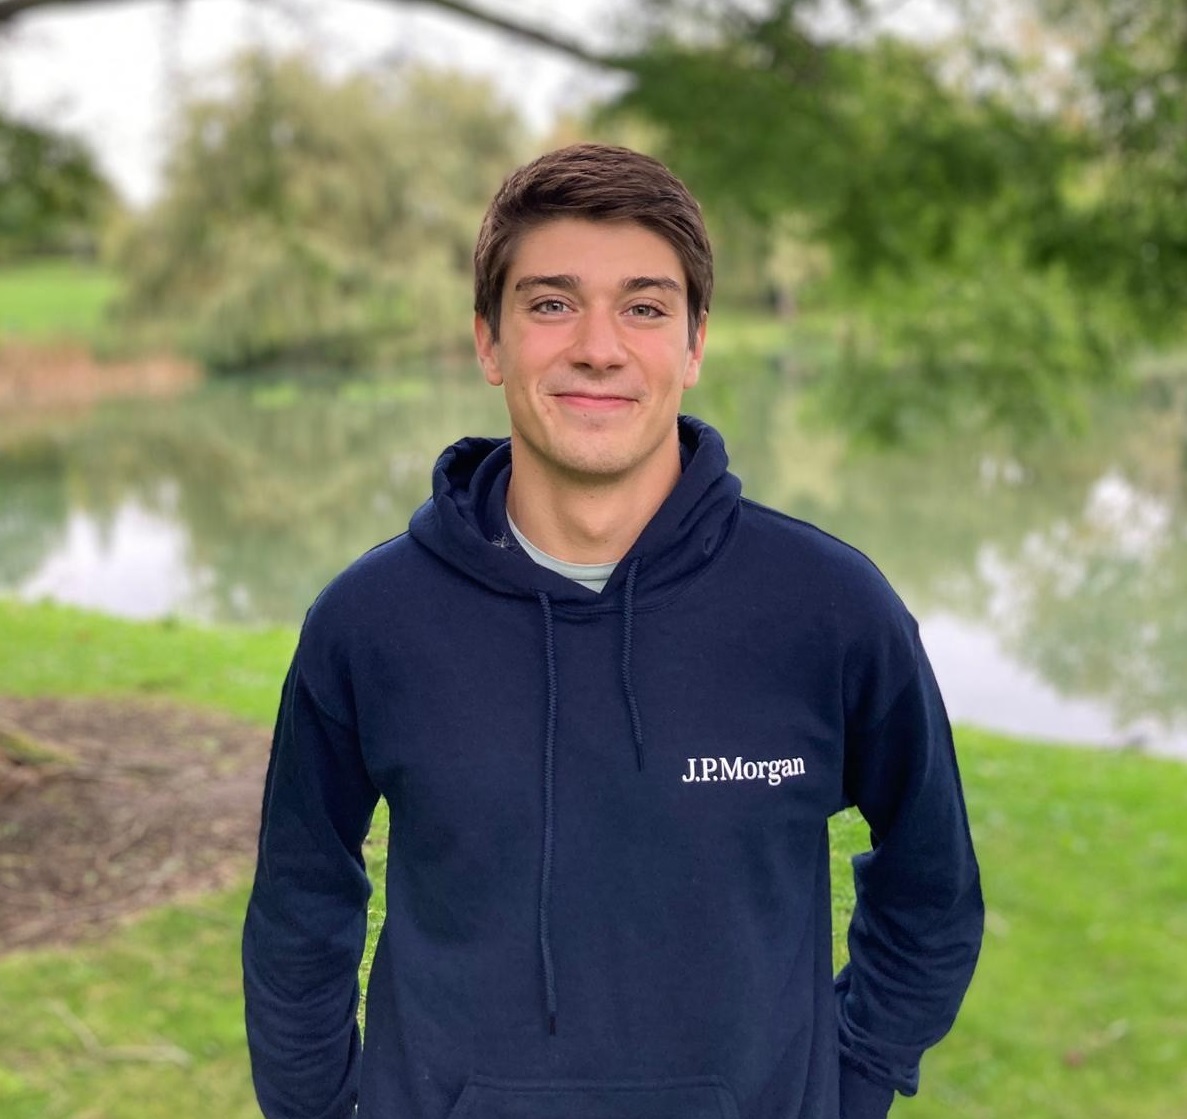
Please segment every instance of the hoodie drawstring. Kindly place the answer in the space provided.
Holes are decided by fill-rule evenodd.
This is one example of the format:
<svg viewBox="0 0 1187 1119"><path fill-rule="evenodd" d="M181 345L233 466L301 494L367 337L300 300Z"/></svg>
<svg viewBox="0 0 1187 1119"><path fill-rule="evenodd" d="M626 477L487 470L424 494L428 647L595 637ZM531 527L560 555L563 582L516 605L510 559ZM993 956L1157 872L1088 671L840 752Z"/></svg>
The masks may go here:
<svg viewBox="0 0 1187 1119"><path fill-rule="evenodd" d="M558 684L552 603L547 593L538 590L537 595L543 614L546 671L548 692L543 767L543 843L539 903L539 940L545 986L546 1010L549 1034L555 1036L557 1029L557 999L550 924L551 891L555 842L555 757L558 698ZM625 699L630 715L637 767L641 772L644 765L642 724L634 691L632 668L634 593L639 557L631 562L626 578L623 609L623 634L622 679Z"/></svg>
<svg viewBox="0 0 1187 1119"><path fill-rule="evenodd" d="M632 665L634 595L635 584L640 558L636 557L629 566L625 584L623 612L623 636L622 677L624 693L631 720L638 771L642 771L644 767L643 736L642 726L633 686Z"/></svg>
<svg viewBox="0 0 1187 1119"><path fill-rule="evenodd" d="M557 1017L557 1001L550 931L550 903L554 840L554 784L556 723L558 699L556 661L551 601L545 592L537 592L543 613L548 694L543 773L543 848L539 908L539 937L546 992L546 1010L550 1035L556 1035Z"/></svg>

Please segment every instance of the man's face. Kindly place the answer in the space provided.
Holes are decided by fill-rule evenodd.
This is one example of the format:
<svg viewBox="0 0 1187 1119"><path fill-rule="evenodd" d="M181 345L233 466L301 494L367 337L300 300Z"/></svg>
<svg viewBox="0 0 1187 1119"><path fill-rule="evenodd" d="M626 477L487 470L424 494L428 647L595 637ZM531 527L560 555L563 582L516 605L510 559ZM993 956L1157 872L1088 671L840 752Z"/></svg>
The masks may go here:
<svg viewBox="0 0 1187 1119"><path fill-rule="evenodd" d="M660 476L678 462L676 422L683 391L697 381L703 350L703 322L690 349L685 274L674 249L662 237L633 222L598 222L563 217L536 227L523 237L508 269L502 297L499 341L494 343L488 326L480 316L475 321L477 351L487 382L504 388L517 464L556 480L598 483Z"/></svg>

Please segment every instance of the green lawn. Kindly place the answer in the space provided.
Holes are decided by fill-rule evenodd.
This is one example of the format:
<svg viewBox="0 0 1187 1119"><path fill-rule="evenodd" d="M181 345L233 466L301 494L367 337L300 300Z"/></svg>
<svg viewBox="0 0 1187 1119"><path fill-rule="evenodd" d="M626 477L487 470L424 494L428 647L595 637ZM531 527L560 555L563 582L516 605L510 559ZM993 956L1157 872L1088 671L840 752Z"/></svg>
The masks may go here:
<svg viewBox="0 0 1187 1119"><path fill-rule="evenodd" d="M183 625L170 620L145 624L125 622L100 615L47 604L31 606L0 597L0 693L14 695L90 695L103 694L164 695L205 706L218 708L258 723L269 724L276 712L279 688L296 642L296 632L285 629L220 628Z"/></svg>
<svg viewBox="0 0 1187 1119"><path fill-rule="evenodd" d="M965 729L958 736L970 813L981 858L990 917L981 965L955 1031L924 1062L921 1096L895 1104L898 1119L1183 1119L1187 1106L1187 852L1180 812L1187 801L1187 765L1126 755L1023 744ZM241 1024L238 936L246 889L242 888L158 911L96 945L15 954L0 960L0 1112L7 1119L232 1119L254 1116ZM81 611L0 601L0 693L150 693L223 708L267 724L295 633L119 622ZM863 841L864 828L850 816L835 831L837 869ZM839 872L835 903L842 921L852 900L847 879Z"/></svg>
<svg viewBox="0 0 1187 1119"><path fill-rule="evenodd" d="M955 1032L925 1060L921 1096L896 1106L895 1116L976 1119L1184 1119L1187 1115L1187 847L1182 810L1187 801L1187 764L1064 747L1031 747L970 730L958 735L972 825L982 863L989 922L981 962Z"/></svg>
<svg viewBox="0 0 1187 1119"><path fill-rule="evenodd" d="M116 294L117 284L111 273L97 266L67 261L50 260L0 267L0 339L14 336L41 341L53 338L67 338L89 341L101 332L104 310Z"/></svg>

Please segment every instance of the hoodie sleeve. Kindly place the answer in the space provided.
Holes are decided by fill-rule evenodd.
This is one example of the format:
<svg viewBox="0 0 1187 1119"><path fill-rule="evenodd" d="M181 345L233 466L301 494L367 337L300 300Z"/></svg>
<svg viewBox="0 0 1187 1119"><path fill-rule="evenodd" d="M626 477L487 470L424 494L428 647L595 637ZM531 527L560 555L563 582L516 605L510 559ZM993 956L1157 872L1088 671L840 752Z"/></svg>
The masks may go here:
<svg viewBox="0 0 1187 1119"><path fill-rule="evenodd" d="M302 669L300 649L284 684L265 786L257 869L244 927L243 960L247 1035L257 1099L266 1119L346 1119L354 1113L360 1045L356 1016L359 995L358 970L365 942L369 886L361 851L378 795L365 770L352 720L327 708L314 694Z"/></svg>
<svg viewBox="0 0 1187 1119"><path fill-rule="evenodd" d="M984 915L979 879L948 720L933 674L911 622L911 652L902 658L915 666L908 680L886 705L871 700L877 686L867 687L861 708L876 714L867 724L859 717L846 742L845 778L847 795L870 824L872 849L854 859L856 904L848 935L850 960L836 982L841 1058L841 1119L885 1119L896 1090L910 1096L916 1092L921 1054L948 1032L970 981L980 948Z"/></svg>

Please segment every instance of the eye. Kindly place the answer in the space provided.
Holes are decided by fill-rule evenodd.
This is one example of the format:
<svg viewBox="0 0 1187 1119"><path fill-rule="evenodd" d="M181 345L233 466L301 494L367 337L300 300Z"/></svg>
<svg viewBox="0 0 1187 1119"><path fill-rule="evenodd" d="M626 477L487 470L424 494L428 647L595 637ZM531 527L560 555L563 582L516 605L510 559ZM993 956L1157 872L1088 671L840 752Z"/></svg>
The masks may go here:
<svg viewBox="0 0 1187 1119"><path fill-rule="evenodd" d="M552 297L547 297L539 300L533 303L529 309L533 312L548 314L557 314L565 312L568 308L564 301L558 298Z"/></svg>
<svg viewBox="0 0 1187 1119"><path fill-rule="evenodd" d="M635 317L647 319L658 319L666 316L666 311L662 308L653 304L647 303L637 303L630 306L627 312L629 317Z"/></svg>

